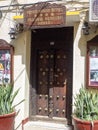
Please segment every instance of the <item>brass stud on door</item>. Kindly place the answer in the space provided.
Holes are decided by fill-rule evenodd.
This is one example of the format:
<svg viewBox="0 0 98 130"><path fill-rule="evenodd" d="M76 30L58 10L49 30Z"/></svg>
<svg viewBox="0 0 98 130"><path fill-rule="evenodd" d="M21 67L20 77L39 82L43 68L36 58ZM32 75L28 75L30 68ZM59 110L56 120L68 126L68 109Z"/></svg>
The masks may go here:
<svg viewBox="0 0 98 130"><path fill-rule="evenodd" d="M42 84L41 80L39 84L42 85Z"/></svg>
<svg viewBox="0 0 98 130"><path fill-rule="evenodd" d="M62 112L65 113L65 110L63 108Z"/></svg>
<svg viewBox="0 0 98 130"><path fill-rule="evenodd" d="M54 56L55 55L50 55L50 58L53 58Z"/></svg>
<svg viewBox="0 0 98 130"><path fill-rule="evenodd" d="M45 95L46 100L48 97L48 95Z"/></svg>
<svg viewBox="0 0 98 130"><path fill-rule="evenodd" d="M65 96L63 96L63 101L65 98Z"/></svg>
<svg viewBox="0 0 98 130"><path fill-rule="evenodd" d="M42 95L40 93L39 97L42 98Z"/></svg>
<svg viewBox="0 0 98 130"><path fill-rule="evenodd" d="M43 55L42 56L41 54L40 59L43 59Z"/></svg>
<svg viewBox="0 0 98 130"><path fill-rule="evenodd" d="M48 111L47 107L46 109L45 107L45 111Z"/></svg>
<svg viewBox="0 0 98 130"><path fill-rule="evenodd" d="M66 55L65 54L63 58L66 59Z"/></svg>
<svg viewBox="0 0 98 130"><path fill-rule="evenodd" d="M58 94L56 98L59 99L60 96Z"/></svg>
<svg viewBox="0 0 98 130"><path fill-rule="evenodd" d="M50 82L50 85L54 84L52 83L54 82Z"/></svg>
<svg viewBox="0 0 98 130"><path fill-rule="evenodd" d="M56 112L59 112L59 109L56 109Z"/></svg>
<svg viewBox="0 0 98 130"><path fill-rule="evenodd" d="M57 71L60 72L60 69L58 67Z"/></svg>
<svg viewBox="0 0 98 130"><path fill-rule="evenodd" d="M60 73L61 77L63 74L61 71Z"/></svg>
<svg viewBox="0 0 98 130"><path fill-rule="evenodd" d="M58 55L57 58L60 59L60 55Z"/></svg>
<svg viewBox="0 0 98 130"><path fill-rule="evenodd" d="M49 55L46 55L47 60L49 57Z"/></svg>
<svg viewBox="0 0 98 130"><path fill-rule="evenodd" d="M61 83L57 82L57 86L58 85Z"/></svg>
<svg viewBox="0 0 98 130"><path fill-rule="evenodd" d="M39 107L39 111L43 110L41 109L43 108Z"/></svg>
<svg viewBox="0 0 98 130"><path fill-rule="evenodd" d="M67 79L65 79L64 84L65 86L67 83Z"/></svg>
<svg viewBox="0 0 98 130"><path fill-rule="evenodd" d="M48 98L52 99L54 97L51 96Z"/></svg>
<svg viewBox="0 0 98 130"><path fill-rule="evenodd" d="M46 73L44 72L42 72L42 74L44 77Z"/></svg>
<svg viewBox="0 0 98 130"><path fill-rule="evenodd" d="M40 72L41 71L44 69L40 68Z"/></svg>
<svg viewBox="0 0 98 130"><path fill-rule="evenodd" d="M53 71L52 67L51 69L50 67L50 71Z"/></svg>
<svg viewBox="0 0 98 130"><path fill-rule="evenodd" d="M52 111L52 109L49 109L50 114Z"/></svg>

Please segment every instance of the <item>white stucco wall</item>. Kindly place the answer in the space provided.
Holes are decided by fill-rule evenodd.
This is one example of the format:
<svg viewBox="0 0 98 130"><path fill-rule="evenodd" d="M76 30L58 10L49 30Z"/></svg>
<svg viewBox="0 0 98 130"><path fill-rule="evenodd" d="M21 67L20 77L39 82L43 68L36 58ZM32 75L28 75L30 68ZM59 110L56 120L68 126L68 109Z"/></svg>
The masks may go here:
<svg viewBox="0 0 98 130"><path fill-rule="evenodd" d="M95 25L90 24L92 25L88 25L90 26L90 31L89 29L90 34L88 35L83 35L82 27L83 23L82 21L80 22L78 22L74 24L74 41L73 50L74 48L73 55L73 95L75 95L78 91L79 89L82 85L86 87L86 57L87 49L86 51L87 47L87 41L91 40L94 37L98 34L98 29L95 33L94 28L97 28L93 26Z"/></svg>
<svg viewBox="0 0 98 130"><path fill-rule="evenodd" d="M76 23L75 22L74 29L75 38L74 36L74 42L73 49L74 47L73 56L73 96L75 92L76 94L76 90L77 92L78 90L81 86L83 84L84 86L84 73L85 65L84 67L85 61L85 56L83 52L84 51L85 53L85 46L84 42L86 42L82 40L81 36L82 36L82 31L81 31L83 23L82 21L79 23L80 22ZM82 47L84 49L81 49L81 45ZM81 43L81 39L82 41ZM83 46L84 44L84 48Z"/></svg>
<svg viewBox="0 0 98 130"><path fill-rule="evenodd" d="M13 65L14 69L13 73L14 75L14 88L15 90L19 88L20 88L19 94L18 95L15 100L14 104L16 104L22 100L23 99L25 99L25 101L18 106L16 108L17 113L19 109L19 112L17 116L16 115L15 124L15 128L18 128L18 130L22 130L22 120L23 120L29 116L29 76L30 56L30 43L31 45L30 38L30 31L24 32L19 34L16 39L12 40L10 38L9 34L8 34L10 29L14 24L12 17L12 16L16 14L7 13L3 14L4 18L0 20L0 39L3 39L14 46L14 61ZM11 21L8 20L10 19Z"/></svg>
<svg viewBox="0 0 98 130"><path fill-rule="evenodd" d="M6 40L6 38L9 43L10 39L10 36L8 34L10 29L10 25L12 22L13 21L9 22L10 21L6 18L10 18L10 14L4 13L3 12L3 17L4 18L0 19L0 39L2 39Z"/></svg>
<svg viewBox="0 0 98 130"><path fill-rule="evenodd" d="M16 89L20 88L20 91L17 98L16 99L15 103L21 101L19 100L25 99L25 101L16 108L17 112L19 109L20 111L18 115L17 117L16 115L16 120L15 124L16 123L15 127L17 128L20 124L20 128L19 126L18 130L21 130L21 125L22 125L21 123L23 122L20 122L29 116L29 77L30 57L30 31L27 32L23 32L25 33L20 34L18 38L14 40L14 46L15 50L14 57L14 80L15 84L14 88Z"/></svg>

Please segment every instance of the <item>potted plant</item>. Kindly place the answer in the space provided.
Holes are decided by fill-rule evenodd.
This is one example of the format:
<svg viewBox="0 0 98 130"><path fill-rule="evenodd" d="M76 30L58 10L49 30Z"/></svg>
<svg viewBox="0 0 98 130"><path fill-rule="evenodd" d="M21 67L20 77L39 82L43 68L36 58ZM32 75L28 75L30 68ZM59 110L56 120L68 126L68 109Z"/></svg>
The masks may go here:
<svg viewBox="0 0 98 130"><path fill-rule="evenodd" d="M76 130L98 130L98 91L96 90L90 90L83 87L81 88L80 89L78 95L77 93L74 99L74 110L73 117L74 125Z"/></svg>
<svg viewBox="0 0 98 130"><path fill-rule="evenodd" d="M18 103L18 104L14 105L13 104L15 98L19 91L19 89L17 89L14 93L13 88L14 88L12 84L3 84L1 85L0 86L0 130L14 130L14 122L16 114L15 109L15 107L22 102L23 102L23 100Z"/></svg>

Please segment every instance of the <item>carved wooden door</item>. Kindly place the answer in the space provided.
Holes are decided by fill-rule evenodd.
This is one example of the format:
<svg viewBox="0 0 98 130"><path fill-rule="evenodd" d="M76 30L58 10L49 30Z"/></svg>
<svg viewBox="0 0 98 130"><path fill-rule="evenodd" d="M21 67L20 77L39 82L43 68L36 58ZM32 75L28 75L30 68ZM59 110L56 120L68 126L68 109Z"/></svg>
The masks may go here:
<svg viewBox="0 0 98 130"><path fill-rule="evenodd" d="M47 116L52 117L62 117L62 118L66 117L66 94L67 76L67 65L68 61L67 54L68 54L66 50L62 49L58 49L54 48L56 49L50 49L38 50L37 53L37 108L37 115Z"/></svg>
<svg viewBox="0 0 98 130"><path fill-rule="evenodd" d="M54 28L40 29L32 30L32 34L31 53L30 74L30 118L34 120L52 120L57 121L59 117L60 118L63 118L58 121L64 120L64 124L66 119L70 125L72 122L71 116L72 112L72 79L73 73L72 75L73 69L73 27L64 27L62 28Z"/></svg>

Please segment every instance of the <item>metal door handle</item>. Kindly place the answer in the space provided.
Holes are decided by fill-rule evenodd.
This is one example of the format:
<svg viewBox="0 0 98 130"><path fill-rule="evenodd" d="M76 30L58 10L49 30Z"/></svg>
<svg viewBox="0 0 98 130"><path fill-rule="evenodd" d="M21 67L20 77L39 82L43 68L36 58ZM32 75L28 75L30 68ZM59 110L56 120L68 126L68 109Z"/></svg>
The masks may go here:
<svg viewBox="0 0 98 130"><path fill-rule="evenodd" d="M67 83L67 79L65 79L64 84L65 86Z"/></svg>

